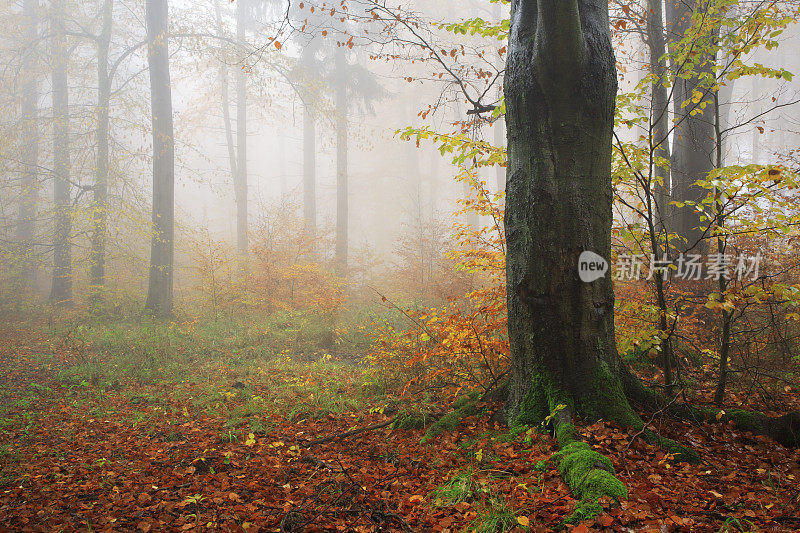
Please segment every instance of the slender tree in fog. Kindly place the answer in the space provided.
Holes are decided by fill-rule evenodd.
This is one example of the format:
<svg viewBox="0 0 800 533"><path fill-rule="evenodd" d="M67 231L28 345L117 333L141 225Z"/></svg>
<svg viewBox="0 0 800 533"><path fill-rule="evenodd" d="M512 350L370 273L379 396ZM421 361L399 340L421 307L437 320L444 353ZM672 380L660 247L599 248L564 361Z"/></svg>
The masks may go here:
<svg viewBox="0 0 800 533"><path fill-rule="evenodd" d="M336 190L337 192L335 262L338 275L345 276L347 272L349 222L348 159L348 98L347 75L348 65L345 47L339 46L335 52L335 80L334 84L336 113L336 128L337 170Z"/></svg>
<svg viewBox="0 0 800 533"><path fill-rule="evenodd" d="M151 252L147 302L145 307L157 316L168 316L172 313L173 297L174 235L174 139L168 44L168 0L145 0L151 101L153 148L153 194Z"/></svg>
<svg viewBox="0 0 800 533"><path fill-rule="evenodd" d="M668 162L670 158L669 135L669 113L668 104L669 98L665 82L667 74L665 32L663 18L663 0L647 0L646 31L645 39L648 47L650 60L650 69L654 79L651 87L652 93L650 111L651 115L650 122L652 133L652 138L654 165L654 175L659 183L655 184L656 192L656 207L658 218L659 230L663 230L668 208L670 189L670 172L668 167L660 162Z"/></svg>
<svg viewBox="0 0 800 533"><path fill-rule="evenodd" d="M51 48L53 123L53 164L55 224L53 240L53 255L54 259L51 292L51 299L54 304L61 306L71 305L72 300L72 274L71 233L72 209L70 188L70 138L69 115L69 95L67 70L69 55L69 44L66 38L64 5L62 0L51 3Z"/></svg>
<svg viewBox="0 0 800 533"><path fill-rule="evenodd" d="M238 175L237 151L234 139L230 107L229 85L229 80L226 53L219 61L218 75L220 88L220 95L223 117L223 125L225 132L227 151L232 180L235 191L239 180ZM225 37L224 27L219 4L220 0L214 0L216 27L218 35L221 39ZM237 237L238 235L238 213L237 215ZM238 212L238 202L237 204L237 214Z"/></svg>
<svg viewBox="0 0 800 533"><path fill-rule="evenodd" d="M348 47L339 42L334 52L334 68L331 74L334 93L335 109L335 121L337 184L336 188L337 194L335 249L335 261L337 274L346 276L348 265L349 211L348 146L348 115L352 104L359 101L367 111L372 111L372 102L383 97L384 91L372 73L358 63L349 63L347 56Z"/></svg>
<svg viewBox="0 0 800 533"><path fill-rule="evenodd" d="M245 44L246 30L249 14L248 10L249 4L248 0L237 0L236 11L236 21L237 43L239 43L241 53L237 54L242 64L236 71L235 81L236 86L237 127L236 132L237 160L234 185L237 209L237 249L240 256L246 256L248 249L248 185L247 162L247 75L244 63L245 59Z"/></svg>
<svg viewBox="0 0 800 533"><path fill-rule="evenodd" d="M33 245L35 233L39 179L38 167L39 162L38 109L38 49L39 29L38 0L23 0L24 38L20 76L22 80L21 107L21 122L22 126L21 145L23 179L16 234L16 239L19 244L20 255L22 262L23 274L31 284L34 278Z"/></svg>
<svg viewBox="0 0 800 533"><path fill-rule="evenodd" d="M317 232L317 224L316 141L317 118L316 114L316 103L320 96L313 88L319 81L319 75L324 66L317 56L323 48L323 38L313 32L298 34L297 41L302 50L294 77L303 81L299 85L298 95L302 103L303 121L303 210L304 230L308 238L315 239ZM305 16L311 16L313 20L320 16L298 11L293 14L295 18L306 20Z"/></svg>
<svg viewBox="0 0 800 533"><path fill-rule="evenodd" d="M691 202L699 204L706 192L694 182L705 177L714 167L714 110L712 104L704 108L684 105L693 95L693 91L703 76L712 76L713 58L697 59L691 63L703 65L697 72L690 72L688 76L674 76L674 86L672 94L675 125L671 158L671 176L672 200L680 203ZM685 204L681 207L675 207L668 227L684 241L676 243L679 251L698 250L705 249L702 239L707 225L694 205ZM682 38L692 21L692 16L698 7L698 0L666 0L667 33L673 42ZM686 72L685 65L672 63L673 72ZM699 49L699 54L708 53Z"/></svg>
<svg viewBox="0 0 800 533"><path fill-rule="evenodd" d="M305 230L308 237L312 239L316 238L317 224L316 189L316 128L314 110L312 103L312 95L308 92L300 97L303 101L303 211ZM319 48L319 38L311 37L303 49L300 63L307 77L316 69L316 54Z"/></svg>
<svg viewBox="0 0 800 533"><path fill-rule="evenodd" d="M113 25L114 0L104 0L102 6L102 21L100 33L96 38L97 52L97 104L96 115L97 123L96 144L96 162L93 206L92 207L93 226L90 274L90 284L97 290L105 285L106 244L107 238L109 161L109 122L111 91L111 73L109 69L109 54Z"/></svg>

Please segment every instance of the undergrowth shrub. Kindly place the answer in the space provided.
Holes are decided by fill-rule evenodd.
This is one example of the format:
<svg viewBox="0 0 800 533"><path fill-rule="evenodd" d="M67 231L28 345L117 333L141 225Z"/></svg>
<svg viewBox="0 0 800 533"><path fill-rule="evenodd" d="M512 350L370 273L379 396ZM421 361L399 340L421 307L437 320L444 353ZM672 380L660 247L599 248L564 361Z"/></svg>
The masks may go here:
<svg viewBox="0 0 800 533"><path fill-rule="evenodd" d="M440 306L417 309L404 308L383 296L382 300L408 320L401 326L384 321L372 323L372 349L364 360L378 373L391 376L395 380L404 383L403 392L411 394L434 390L448 398L455 398L462 389L487 391L501 384L506 375L509 362L509 349L506 331L507 321L505 287L505 241L501 222L503 217L502 194L491 195L471 170L464 169L458 178L471 186L475 193L468 199L463 200L461 214L471 213L490 218L494 223L486 227L474 228L466 224L456 224L456 247L447 254L453 262L453 274L467 273L473 278L473 286L466 293L454 294L449 301Z"/></svg>

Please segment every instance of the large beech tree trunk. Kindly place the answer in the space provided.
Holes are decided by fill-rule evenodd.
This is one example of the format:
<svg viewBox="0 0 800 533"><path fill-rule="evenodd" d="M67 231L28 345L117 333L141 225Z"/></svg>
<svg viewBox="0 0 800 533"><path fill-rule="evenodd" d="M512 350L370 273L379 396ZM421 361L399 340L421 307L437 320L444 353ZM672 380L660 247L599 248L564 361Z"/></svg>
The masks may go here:
<svg viewBox="0 0 800 533"><path fill-rule="evenodd" d="M37 0L25 0L23 4L24 22L26 26L26 50L21 70L23 81L21 100L22 140L21 156L22 162L22 192L20 200L16 233L16 238L20 246L21 275L26 279L28 284L33 285L35 274L33 254L39 182L38 167L39 151L38 116L37 41L39 37L38 27Z"/></svg>
<svg viewBox="0 0 800 533"><path fill-rule="evenodd" d="M153 144L153 197L151 253L148 294L146 308L156 315L164 317L171 315L173 302L174 228L174 140L168 45L168 0L146 0L146 21L148 44L148 58L151 92Z"/></svg>
<svg viewBox="0 0 800 533"><path fill-rule="evenodd" d="M558 467L570 487L595 514L603 509L595 503L600 496L624 497L627 492L615 477L609 461L579 442L570 418L576 412L590 419L603 418L640 430L643 438L668 450L680 460L698 461L697 454L646 429L629 401L650 408L661 408L674 415L712 421L720 419L718 410L681 405L646 387L621 363L615 347L613 310L614 296L609 274L587 283L580 280L578 266L580 253L590 251L609 259L612 212L611 159L613 119L617 80L610 38L607 3L596 0L512 0L510 41L505 90L506 96L509 161L506 206L508 325L512 364L506 412L511 423L538 425L552 413L560 450L556 457ZM773 419L758 413L737 411L724 414L721 421L731 420L742 429L769 435L790 446L800 445L800 415L793 413Z"/></svg>
<svg viewBox="0 0 800 533"><path fill-rule="evenodd" d="M615 61L611 44L607 3L589 0L513 0L511 7L511 30L505 90L506 98L509 161L506 206L508 305L508 324L513 363L507 412L512 422L538 424L558 405L564 404L572 411L634 425L638 418L627 403L619 379L620 359L616 351L614 333L614 296L610 274L587 284L578 275L579 255L587 250L609 259L612 212L611 160L613 122L617 84Z"/></svg>
<svg viewBox="0 0 800 533"><path fill-rule="evenodd" d="M53 161L55 228L53 241L54 257L51 291L51 301L57 306L68 306L72 304L71 215L69 132L69 107L67 66L69 54L64 25L63 7L60 2L53 4L51 24L51 59L53 67L52 79L53 125L54 132L53 145Z"/></svg>

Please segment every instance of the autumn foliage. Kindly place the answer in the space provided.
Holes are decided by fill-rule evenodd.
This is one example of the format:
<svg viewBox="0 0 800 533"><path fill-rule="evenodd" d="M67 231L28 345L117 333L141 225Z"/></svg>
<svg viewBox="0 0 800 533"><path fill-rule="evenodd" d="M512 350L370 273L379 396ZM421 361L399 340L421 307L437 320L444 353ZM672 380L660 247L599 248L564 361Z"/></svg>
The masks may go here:
<svg viewBox="0 0 800 533"><path fill-rule="evenodd" d="M460 201L461 206L457 215L476 214L490 221L488 225L476 228L462 222L454 225L455 247L447 253L454 271L471 274L472 285L465 294L453 295L444 305L419 309L399 308L384 297L384 302L396 308L408 321L401 326L385 323L374 323L373 351L364 359L379 372L396 375L406 382L402 391L412 393L435 390L449 399L463 392L477 390L485 393L501 384L506 375L509 362L505 285L505 240L502 228L503 208L503 194L490 194L483 182L479 181L474 170L463 168L457 179L469 184L470 195Z"/></svg>
<svg viewBox="0 0 800 533"><path fill-rule="evenodd" d="M264 216L257 222L252 233L253 244L250 256L245 260L238 256L234 248L225 242L212 239L207 232L195 241L196 272L196 289L202 306L220 312L241 312L246 310L266 312L312 310L325 314L334 312L344 304L343 282L333 274L331 262L323 256L324 237L310 238L305 232L295 206L279 205L264 211Z"/></svg>

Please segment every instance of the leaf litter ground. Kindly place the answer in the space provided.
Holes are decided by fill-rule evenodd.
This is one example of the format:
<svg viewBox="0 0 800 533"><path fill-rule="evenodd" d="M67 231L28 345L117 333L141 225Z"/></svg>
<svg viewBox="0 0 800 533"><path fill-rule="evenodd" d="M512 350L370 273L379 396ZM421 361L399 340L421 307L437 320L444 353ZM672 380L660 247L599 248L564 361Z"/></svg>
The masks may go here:
<svg viewBox="0 0 800 533"><path fill-rule="evenodd" d="M562 523L577 504L548 458L556 448L548 437L528 432L513 436L484 417L470 417L457 431L443 434L423 445L419 441L425 430L392 430L387 427L308 448L309 440L388 420L385 414L363 410L327 414L293 409L250 416L248 426L230 425L230 412L255 398L267 398L274 380L298 380L296 374L280 375L280 368L271 369L270 381L231 382L225 374L207 382L95 385L85 381L69 386L56 378L59 365L41 363L46 344L3 346L0 403L0 531L464 531L492 524L505 531L592 530L633 531L800 531L800 455L763 438L737 432L731 427L680 423L664 419L653 421L656 430L700 450L705 461L699 465L681 464L627 432L603 422L584 427L583 436L594 448L610 457L631 494L627 502L605 502L605 513L575 526ZM340 386L334 393L346 396L351 392Z"/></svg>

